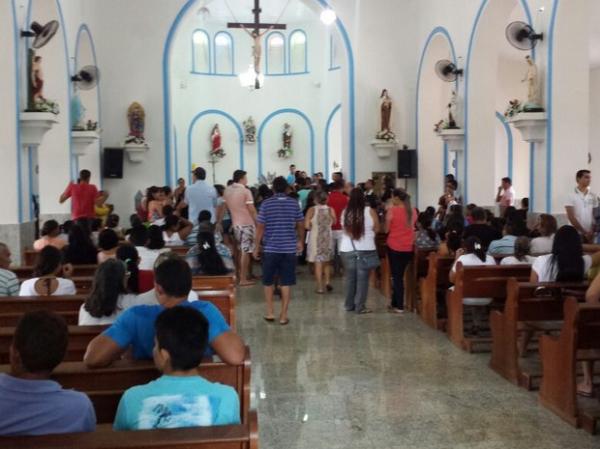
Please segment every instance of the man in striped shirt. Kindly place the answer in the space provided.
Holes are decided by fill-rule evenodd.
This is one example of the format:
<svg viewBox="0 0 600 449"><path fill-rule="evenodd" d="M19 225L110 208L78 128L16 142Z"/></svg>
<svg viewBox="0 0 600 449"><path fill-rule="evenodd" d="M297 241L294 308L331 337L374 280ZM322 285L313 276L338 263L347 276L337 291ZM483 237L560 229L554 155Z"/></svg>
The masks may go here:
<svg viewBox="0 0 600 449"><path fill-rule="evenodd" d="M267 313L264 318L270 322L274 321L273 297L275 277L278 276L278 282L281 287L282 307L278 322L282 325L288 324L287 312L290 300L291 288L296 282L296 271L297 254L303 251L305 229L304 228L304 218L296 199L289 197L286 193L289 186L285 178L277 177L273 182L274 196L263 201L257 218L256 245L254 251L254 258L259 259L259 244L262 239L263 251L263 282L267 309Z"/></svg>
<svg viewBox="0 0 600 449"><path fill-rule="evenodd" d="M6 244L0 242L0 296L17 296L19 292L19 282L17 276L8 269L11 263L11 254L10 250Z"/></svg>

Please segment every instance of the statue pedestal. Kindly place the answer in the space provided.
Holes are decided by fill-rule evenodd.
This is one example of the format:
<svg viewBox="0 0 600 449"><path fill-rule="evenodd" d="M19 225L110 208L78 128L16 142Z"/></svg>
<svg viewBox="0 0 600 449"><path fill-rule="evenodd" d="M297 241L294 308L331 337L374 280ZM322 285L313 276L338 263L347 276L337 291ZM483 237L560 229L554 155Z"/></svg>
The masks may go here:
<svg viewBox="0 0 600 449"><path fill-rule="evenodd" d="M544 142L546 135L546 116L545 112L522 112L508 119L509 123L512 123L520 132L524 141L532 143L535 142Z"/></svg>
<svg viewBox="0 0 600 449"><path fill-rule="evenodd" d="M82 156L86 154L89 147L95 142L99 140L99 133L96 131L71 131L71 137L73 148L73 154L77 156Z"/></svg>
<svg viewBox="0 0 600 449"><path fill-rule="evenodd" d="M441 139L447 144L448 150L456 152L464 150L465 143L464 130L459 128L460 129L445 129L438 133Z"/></svg>
<svg viewBox="0 0 600 449"><path fill-rule="evenodd" d="M133 163L139 163L143 161L146 153L149 149L148 144L125 144L124 147L128 155L129 161Z"/></svg>
<svg viewBox="0 0 600 449"><path fill-rule="evenodd" d="M20 122L21 142L22 146L27 147L31 146L36 147L40 145L46 132L50 130L54 124L59 123L57 119L57 115L49 112L21 112L20 117Z"/></svg>
<svg viewBox="0 0 600 449"><path fill-rule="evenodd" d="M390 141L380 139L376 139L371 142L371 145L379 158L387 158L391 157L392 153L398 150L398 142L394 140Z"/></svg>

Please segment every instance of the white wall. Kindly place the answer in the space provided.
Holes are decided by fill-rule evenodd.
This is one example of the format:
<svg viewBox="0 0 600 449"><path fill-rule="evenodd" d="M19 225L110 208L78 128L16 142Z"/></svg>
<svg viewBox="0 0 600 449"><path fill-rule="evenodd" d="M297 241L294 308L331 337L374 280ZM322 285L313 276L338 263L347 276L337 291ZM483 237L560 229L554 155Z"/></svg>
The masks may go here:
<svg viewBox="0 0 600 449"><path fill-rule="evenodd" d="M589 141L589 145L592 161L590 168L595 176L600 176L600 68L596 68L590 71L590 112ZM598 182L595 182L595 191L598 191Z"/></svg>

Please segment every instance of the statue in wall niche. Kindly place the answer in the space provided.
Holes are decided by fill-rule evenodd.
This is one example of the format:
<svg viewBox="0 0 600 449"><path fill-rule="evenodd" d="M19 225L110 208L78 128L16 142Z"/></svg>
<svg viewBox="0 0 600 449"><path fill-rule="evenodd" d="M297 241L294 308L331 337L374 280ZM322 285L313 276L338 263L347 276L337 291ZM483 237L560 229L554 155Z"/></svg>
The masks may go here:
<svg viewBox="0 0 600 449"><path fill-rule="evenodd" d="M285 122L283 131L282 136L283 147L277 152L278 156L281 158L287 159L293 155L292 143L292 139L293 135L291 125Z"/></svg>
<svg viewBox="0 0 600 449"><path fill-rule="evenodd" d="M58 104L54 101L46 99L43 94L44 82L44 75L42 67L42 57L36 54L34 50L30 48L28 63L29 70L28 85L28 112L50 112L55 114L59 114L59 109Z"/></svg>
<svg viewBox="0 0 600 449"><path fill-rule="evenodd" d="M453 89L450 102L448 105L448 125L447 129L458 129L458 127L455 118L457 115L457 103L458 105L457 94Z"/></svg>
<svg viewBox="0 0 600 449"><path fill-rule="evenodd" d="M221 135L219 125L215 124L212 129L210 136L211 146L211 150L209 155L212 161L216 161L217 159L221 159L225 156L225 152L222 147L221 140Z"/></svg>
<svg viewBox="0 0 600 449"><path fill-rule="evenodd" d="M145 127L145 111L141 104L137 102L133 102L129 107L127 113L129 132L124 144L135 144L142 145L146 144L144 135Z"/></svg>
<svg viewBox="0 0 600 449"><path fill-rule="evenodd" d="M523 112L543 112L544 110L541 105L540 82L537 65L528 54L525 58L528 65L528 69L525 77L522 82L528 82L528 97L526 102L523 107Z"/></svg>
<svg viewBox="0 0 600 449"><path fill-rule="evenodd" d="M83 104L79 95L76 92L71 99L71 131L84 131L86 128L84 124L84 118L86 110Z"/></svg>
<svg viewBox="0 0 600 449"><path fill-rule="evenodd" d="M250 116L247 120L243 122L245 139L245 143L248 144L255 144L256 142L256 126L254 122L252 117Z"/></svg>
<svg viewBox="0 0 600 449"><path fill-rule="evenodd" d="M380 114L381 122L380 131L376 135L376 139L379 139L389 141L395 140L395 134L391 130L391 124L390 126L392 108L393 104L387 89L383 89L383 90L380 96L381 101L380 108Z"/></svg>

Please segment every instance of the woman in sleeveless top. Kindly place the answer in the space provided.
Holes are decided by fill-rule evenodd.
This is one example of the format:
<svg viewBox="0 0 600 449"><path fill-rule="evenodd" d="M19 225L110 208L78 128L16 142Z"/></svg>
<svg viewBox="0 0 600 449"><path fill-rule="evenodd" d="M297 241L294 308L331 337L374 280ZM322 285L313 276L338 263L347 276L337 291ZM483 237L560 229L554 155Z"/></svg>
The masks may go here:
<svg viewBox="0 0 600 449"><path fill-rule="evenodd" d="M192 223L185 219L174 215L169 215L165 217L165 223L163 227L163 238L167 247L178 246L184 246L186 240L191 233L193 228Z"/></svg>
<svg viewBox="0 0 600 449"><path fill-rule="evenodd" d="M317 285L317 293L321 294L325 292L324 286L328 292L333 290L330 284L330 267L329 263L332 259L333 255L332 236L331 226L336 220L335 213L332 208L327 205L328 196L324 191L320 191L315 194L316 205L308 209L305 220L306 229L310 230L307 251L307 260L315 265L315 274Z"/></svg>
<svg viewBox="0 0 600 449"><path fill-rule="evenodd" d="M34 278L24 281L19 292L19 296L40 296L63 295L76 295L76 289L72 280L59 277L60 274L70 275L72 272L72 266L68 264L63 267L61 251L52 246L46 246L39 254L37 262L34 271Z"/></svg>

